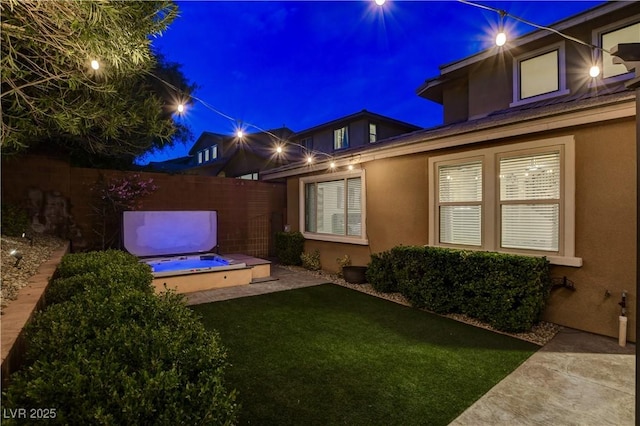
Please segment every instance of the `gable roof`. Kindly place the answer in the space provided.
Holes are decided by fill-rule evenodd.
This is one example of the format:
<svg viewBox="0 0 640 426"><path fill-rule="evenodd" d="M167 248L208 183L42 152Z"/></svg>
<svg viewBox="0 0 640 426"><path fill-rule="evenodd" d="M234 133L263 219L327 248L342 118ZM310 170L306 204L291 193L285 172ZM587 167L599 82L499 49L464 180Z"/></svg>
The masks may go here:
<svg viewBox="0 0 640 426"><path fill-rule="evenodd" d="M406 127L409 131L419 130L421 127L385 116L368 111L364 108L362 111L335 119L331 121L305 129L299 132L295 133L294 138L299 139L325 129L341 127L351 122L363 119L367 119L378 123L382 122L402 127Z"/></svg>

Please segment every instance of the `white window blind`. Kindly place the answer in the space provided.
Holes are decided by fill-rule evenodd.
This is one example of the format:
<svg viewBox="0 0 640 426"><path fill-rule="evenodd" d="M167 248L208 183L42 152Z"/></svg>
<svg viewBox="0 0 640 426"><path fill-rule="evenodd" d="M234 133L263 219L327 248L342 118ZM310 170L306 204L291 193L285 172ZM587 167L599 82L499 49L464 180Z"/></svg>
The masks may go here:
<svg viewBox="0 0 640 426"><path fill-rule="evenodd" d="M560 182L560 151L554 152L507 158L500 158L500 203L501 225L501 247L549 251L559 251L560 193L561 189Z"/></svg>
<svg viewBox="0 0 640 426"><path fill-rule="evenodd" d="M334 130L334 149L339 149L348 148L349 146L348 129L348 125L339 129Z"/></svg>
<svg viewBox="0 0 640 426"><path fill-rule="evenodd" d="M618 44L623 43L635 43L640 42L640 23L636 23L601 35L601 47L608 51ZM624 64L613 64L611 55L605 51L603 54L603 66L602 72L603 78L611 77L627 73L628 72Z"/></svg>
<svg viewBox="0 0 640 426"><path fill-rule="evenodd" d="M346 236L362 236L362 186L361 177L329 181L323 181L305 184L305 232Z"/></svg>
<svg viewBox="0 0 640 426"><path fill-rule="evenodd" d="M443 243L461 245L481 246L482 242L481 232L482 228L482 161L475 161L460 164L444 165L438 165L438 200L439 222L439 241Z"/></svg>
<svg viewBox="0 0 640 426"><path fill-rule="evenodd" d="M558 50L555 50L520 62L520 99L525 99L544 94L560 90L559 73L559 61L558 63L559 54Z"/></svg>

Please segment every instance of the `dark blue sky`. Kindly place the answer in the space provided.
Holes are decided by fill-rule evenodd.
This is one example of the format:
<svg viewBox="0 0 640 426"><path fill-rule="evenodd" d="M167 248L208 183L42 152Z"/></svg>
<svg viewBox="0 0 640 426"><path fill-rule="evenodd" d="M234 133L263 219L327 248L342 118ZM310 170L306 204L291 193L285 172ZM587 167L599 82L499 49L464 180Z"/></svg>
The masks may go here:
<svg viewBox="0 0 640 426"><path fill-rule="evenodd" d="M239 122L267 130L285 125L296 132L364 109L424 127L431 127L442 123L441 106L416 96L415 91L427 79L438 75L440 65L455 61L490 47L499 21L499 14L454 1L388 1L380 8L372 1L356 1L179 1L180 15L162 36L152 42L171 61L183 64L183 73L200 87L194 95L207 105L197 102L182 118L191 127L195 140L204 130L231 135ZM604 2L600 1L502 1L480 3L501 9L539 25L548 25ZM143 158L143 163L185 156L193 142ZM506 18L506 27L517 25L512 31L517 36L535 29ZM231 117L233 121L216 113L212 109ZM248 132L259 131L254 127L247 127Z"/></svg>

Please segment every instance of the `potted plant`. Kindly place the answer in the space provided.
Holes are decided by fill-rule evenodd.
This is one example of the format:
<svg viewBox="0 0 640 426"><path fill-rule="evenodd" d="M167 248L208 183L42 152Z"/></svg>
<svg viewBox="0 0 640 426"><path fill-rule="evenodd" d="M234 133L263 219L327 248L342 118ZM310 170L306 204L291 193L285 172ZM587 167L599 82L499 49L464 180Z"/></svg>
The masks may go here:
<svg viewBox="0 0 640 426"><path fill-rule="evenodd" d="M366 274L367 266L355 266L351 265L351 260L348 254L340 258L338 258L337 261L340 266L339 276L342 276L347 283L357 284L361 284L366 283Z"/></svg>

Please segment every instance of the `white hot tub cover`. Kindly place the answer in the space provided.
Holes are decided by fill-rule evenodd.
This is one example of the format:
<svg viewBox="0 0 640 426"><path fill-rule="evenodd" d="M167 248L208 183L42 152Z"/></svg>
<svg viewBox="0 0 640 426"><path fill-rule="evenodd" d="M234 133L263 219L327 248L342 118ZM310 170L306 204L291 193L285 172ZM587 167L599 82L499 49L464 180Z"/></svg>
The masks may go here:
<svg viewBox="0 0 640 426"><path fill-rule="evenodd" d="M190 254L211 252L217 245L217 211L124 211L123 216L123 241L125 249L129 252L139 257L160 256L167 256L179 254Z"/></svg>

